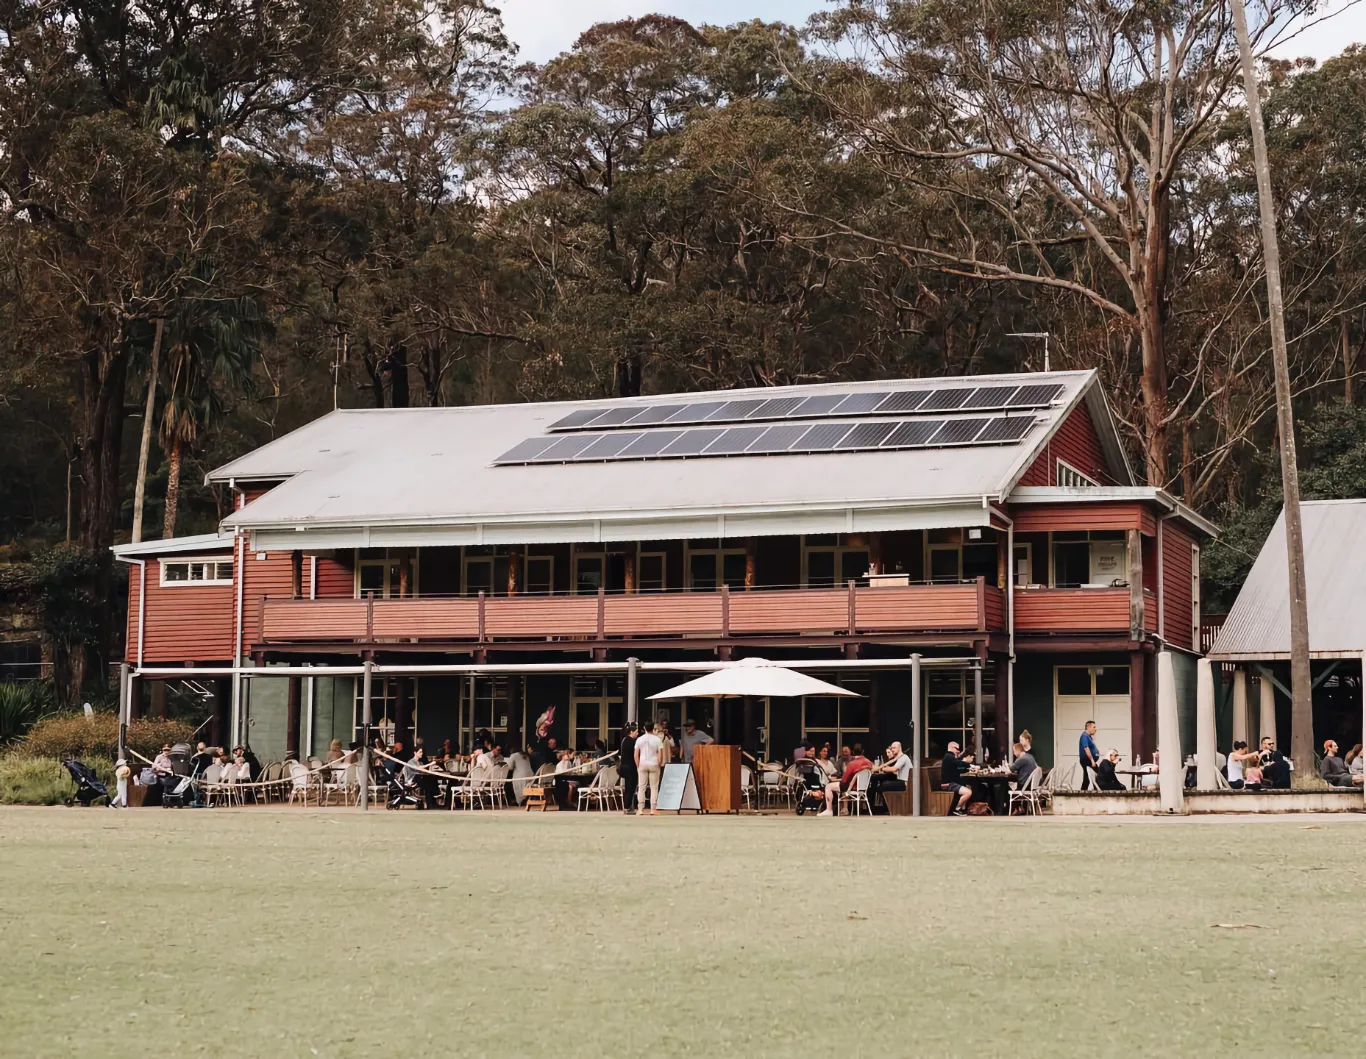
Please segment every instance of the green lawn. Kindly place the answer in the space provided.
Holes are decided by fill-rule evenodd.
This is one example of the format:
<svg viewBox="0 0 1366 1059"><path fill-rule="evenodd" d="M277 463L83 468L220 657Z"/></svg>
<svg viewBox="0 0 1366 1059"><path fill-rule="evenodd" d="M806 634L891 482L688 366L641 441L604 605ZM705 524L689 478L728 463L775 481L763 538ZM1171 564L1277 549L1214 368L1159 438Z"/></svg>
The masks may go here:
<svg viewBox="0 0 1366 1059"><path fill-rule="evenodd" d="M631 1055L864 1056L1325 1055L1355 1052L1366 971L1361 922L1366 825L1362 819L1036 821L975 819L647 818L574 814L26 809L0 809L0 1053L9 1056L232 1056Z"/></svg>

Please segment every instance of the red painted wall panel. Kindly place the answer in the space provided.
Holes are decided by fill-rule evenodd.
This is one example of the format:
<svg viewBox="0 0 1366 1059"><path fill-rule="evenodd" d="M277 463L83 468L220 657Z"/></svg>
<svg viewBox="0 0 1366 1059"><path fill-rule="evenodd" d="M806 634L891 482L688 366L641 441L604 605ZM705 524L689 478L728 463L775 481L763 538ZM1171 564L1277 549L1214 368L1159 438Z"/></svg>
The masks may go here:
<svg viewBox="0 0 1366 1059"><path fill-rule="evenodd" d="M1074 409L1063 422L1044 450L1025 473L1018 484L1024 486L1057 486L1056 462L1060 459L1102 485L1117 484L1109 472L1107 462L1096 430L1087 407L1083 404Z"/></svg>
<svg viewBox="0 0 1366 1059"><path fill-rule="evenodd" d="M1163 565L1165 638L1170 644L1190 650L1195 650L1192 618L1193 614L1192 551L1193 538L1169 520L1163 524Z"/></svg>
<svg viewBox="0 0 1366 1059"><path fill-rule="evenodd" d="M229 585L199 586L191 584L161 585L160 561L150 558L146 568L147 598L145 616L143 661L147 663L227 661L231 660L234 611L233 587ZM139 567L130 566L128 628L125 657L128 662L137 662Z"/></svg>

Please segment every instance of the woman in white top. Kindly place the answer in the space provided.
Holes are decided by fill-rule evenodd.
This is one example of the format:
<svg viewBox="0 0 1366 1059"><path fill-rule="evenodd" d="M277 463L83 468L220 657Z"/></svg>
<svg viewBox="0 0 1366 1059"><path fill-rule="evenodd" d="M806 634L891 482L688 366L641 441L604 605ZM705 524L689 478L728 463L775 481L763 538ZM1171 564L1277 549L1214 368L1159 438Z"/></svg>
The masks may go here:
<svg viewBox="0 0 1366 1059"><path fill-rule="evenodd" d="M830 746L826 743L815 756L815 763L825 774L828 780L837 778L836 763L831 759L830 752Z"/></svg>
<svg viewBox="0 0 1366 1059"><path fill-rule="evenodd" d="M1258 754L1254 751L1249 750L1246 743L1242 741L1234 742L1233 749L1227 760L1226 772L1231 789L1242 789L1245 785L1244 767L1247 762L1255 763L1258 759Z"/></svg>

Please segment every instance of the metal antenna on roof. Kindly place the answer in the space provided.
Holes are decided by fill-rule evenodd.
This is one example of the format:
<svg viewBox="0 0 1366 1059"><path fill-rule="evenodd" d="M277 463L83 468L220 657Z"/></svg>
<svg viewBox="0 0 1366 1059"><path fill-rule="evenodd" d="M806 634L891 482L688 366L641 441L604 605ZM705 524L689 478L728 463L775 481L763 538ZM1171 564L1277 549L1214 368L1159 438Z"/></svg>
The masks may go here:
<svg viewBox="0 0 1366 1059"><path fill-rule="evenodd" d="M1050 336L1050 332L1017 332L1013 333L1007 333L1007 337L1042 338L1044 342L1044 372L1050 372L1049 342Z"/></svg>

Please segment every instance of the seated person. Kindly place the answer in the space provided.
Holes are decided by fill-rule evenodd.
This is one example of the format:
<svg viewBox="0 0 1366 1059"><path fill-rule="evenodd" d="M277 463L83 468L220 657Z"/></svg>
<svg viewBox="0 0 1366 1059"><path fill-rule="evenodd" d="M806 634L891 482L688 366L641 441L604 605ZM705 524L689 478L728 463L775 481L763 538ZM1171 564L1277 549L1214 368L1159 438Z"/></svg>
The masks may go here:
<svg viewBox="0 0 1366 1059"><path fill-rule="evenodd" d="M1014 760L1010 767L1012 777L1019 787L1023 787L1033 773L1038 771L1039 767L1029 748L1022 741L1013 745Z"/></svg>
<svg viewBox="0 0 1366 1059"><path fill-rule="evenodd" d="M851 756L839 780L826 784L826 808L820 812L817 816L837 816L837 798L843 792L847 792L858 774L866 769L872 769L872 762L860 754L855 756Z"/></svg>
<svg viewBox="0 0 1366 1059"><path fill-rule="evenodd" d="M239 746L234 748L233 759L227 769L235 771L235 780L244 783L251 781L252 777L251 767L246 757L246 752L244 747Z"/></svg>
<svg viewBox="0 0 1366 1059"><path fill-rule="evenodd" d="M1244 789L1246 780L1245 770L1259 762L1259 756L1256 751L1249 750L1246 741L1235 741L1232 752L1227 759L1226 774L1230 787L1235 790Z"/></svg>
<svg viewBox="0 0 1366 1059"><path fill-rule="evenodd" d="M1360 743L1354 745L1345 756L1345 760L1348 765L1350 774L1355 777L1363 775L1364 767L1366 767L1366 757L1363 757L1363 747Z"/></svg>
<svg viewBox="0 0 1366 1059"><path fill-rule="evenodd" d="M912 764L910 757L903 752L902 744L895 740L886 750L886 764L876 767L870 781L869 794L870 801L874 800L875 796L878 792L896 792L905 791L911 774Z"/></svg>
<svg viewBox="0 0 1366 1059"><path fill-rule="evenodd" d="M1125 787L1116 774L1116 769L1120 759L1120 755L1117 749L1111 748L1097 767L1097 788L1102 791L1123 791Z"/></svg>
<svg viewBox="0 0 1366 1059"><path fill-rule="evenodd" d="M808 758L803 760L814 760L815 766L821 770L825 775L827 782L834 780L837 776L835 761L831 758L831 749L829 744L826 744L815 754L814 758Z"/></svg>
<svg viewBox="0 0 1366 1059"><path fill-rule="evenodd" d="M1275 742L1269 735L1261 740L1260 760L1264 786L1274 789L1289 789L1291 785L1290 766L1288 761L1276 747Z"/></svg>
<svg viewBox="0 0 1366 1059"><path fill-rule="evenodd" d="M1356 784L1361 784L1364 778L1360 775L1353 776L1348 765L1339 754L1338 744L1331 738L1324 743L1324 756L1320 763L1320 777L1331 786L1349 788Z"/></svg>
<svg viewBox="0 0 1366 1059"><path fill-rule="evenodd" d="M973 789L962 782L963 773L973 760L971 754L960 756L961 746L955 741L951 741L948 745L942 762L939 789L953 794L956 800L950 809L949 815L962 816L967 815L966 808L973 796Z"/></svg>
<svg viewBox="0 0 1366 1059"><path fill-rule="evenodd" d="M174 770L172 760L170 756L171 748L170 744L165 744L153 762L153 769L160 773L172 773Z"/></svg>
<svg viewBox="0 0 1366 1059"><path fill-rule="evenodd" d="M418 809L436 808L438 801L438 785L437 778L422 770L427 768L424 748L420 743L415 746L413 755L402 771L402 779L405 785L413 786L423 797L417 804Z"/></svg>

